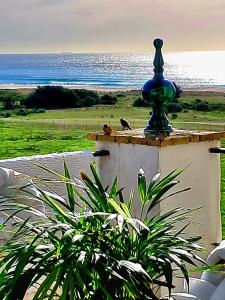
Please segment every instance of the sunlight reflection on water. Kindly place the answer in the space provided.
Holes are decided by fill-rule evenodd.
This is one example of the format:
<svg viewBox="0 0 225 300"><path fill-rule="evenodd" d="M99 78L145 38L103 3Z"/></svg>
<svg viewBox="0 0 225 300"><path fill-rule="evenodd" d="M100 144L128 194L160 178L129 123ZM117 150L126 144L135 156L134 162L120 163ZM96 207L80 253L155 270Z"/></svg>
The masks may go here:
<svg viewBox="0 0 225 300"><path fill-rule="evenodd" d="M70 85L95 86L113 88L127 87L128 88L141 88L144 82L152 77L153 73L152 60L154 55L146 53L121 53L79 54L67 53L65 54L47 54L13 55L0 55L0 84L4 85L9 84L15 85L32 84L36 85L41 84ZM164 54L164 74L167 79L174 81L179 85L185 88L192 87L225 87L225 51L187 51L185 52L169 52Z"/></svg>

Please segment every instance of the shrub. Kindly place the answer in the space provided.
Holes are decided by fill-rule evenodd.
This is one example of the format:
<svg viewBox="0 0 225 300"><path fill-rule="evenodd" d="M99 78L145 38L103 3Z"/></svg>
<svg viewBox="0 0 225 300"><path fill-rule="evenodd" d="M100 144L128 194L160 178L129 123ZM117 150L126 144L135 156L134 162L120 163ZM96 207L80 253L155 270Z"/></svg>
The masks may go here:
<svg viewBox="0 0 225 300"><path fill-rule="evenodd" d="M45 109L41 109L40 107L40 109L34 108L31 110L31 113L45 113Z"/></svg>
<svg viewBox="0 0 225 300"><path fill-rule="evenodd" d="M31 95L27 97L27 99L23 101L23 104L28 108L43 108L48 109L55 108L59 108L74 107L76 99L74 99L72 91L62 88L64 87L54 86L44 86L42 87L38 87Z"/></svg>
<svg viewBox="0 0 225 300"><path fill-rule="evenodd" d="M87 107L92 106L98 103L99 99L99 96L97 92L83 89L74 89L76 90L72 90L75 97L78 97L77 107Z"/></svg>
<svg viewBox="0 0 225 300"><path fill-rule="evenodd" d="M84 99L86 100L81 101L83 100L80 100L80 106L83 107L81 106L86 107L90 107L96 104L97 102L96 103L96 98L92 96L88 96Z"/></svg>
<svg viewBox="0 0 225 300"><path fill-rule="evenodd" d="M30 111L26 109L18 109L20 110L16 110L15 113L16 115L21 116L26 116L31 113L30 112Z"/></svg>
<svg viewBox="0 0 225 300"><path fill-rule="evenodd" d="M9 112L0 112L0 116L4 118L7 118L11 116L11 113Z"/></svg>
<svg viewBox="0 0 225 300"><path fill-rule="evenodd" d="M215 102L210 103L206 101L202 101L201 99L195 99L197 100L190 102L192 103L182 103L182 104L183 109L191 109L199 111L225 111L225 104L223 103L213 103Z"/></svg>
<svg viewBox="0 0 225 300"><path fill-rule="evenodd" d="M1 101L3 104L4 109L11 110L9 109L14 109L16 104L15 105L15 101L9 96L3 96L5 97L1 97Z"/></svg>
<svg viewBox="0 0 225 300"><path fill-rule="evenodd" d="M5 92L6 91L1 91L0 94L0 102L2 102L3 106L3 108L7 110L11 110L16 108L20 106L20 102L24 100L26 97L27 96L18 93L9 91Z"/></svg>
<svg viewBox="0 0 225 300"><path fill-rule="evenodd" d="M209 105L207 103L203 102L199 103L197 103L194 108L196 111L205 111L203 112L209 111Z"/></svg>
<svg viewBox="0 0 225 300"><path fill-rule="evenodd" d="M117 101L117 97L111 94L104 94L101 98L100 96L99 103L99 104L108 105L114 105Z"/></svg>
<svg viewBox="0 0 225 300"><path fill-rule="evenodd" d="M182 108L181 104L173 102L171 104L170 102L167 106L167 109L169 113L173 113L182 112Z"/></svg>
<svg viewBox="0 0 225 300"><path fill-rule="evenodd" d="M42 86L44 87L39 87L21 103L28 108L56 109L61 108L70 108L77 107L92 106L98 102L98 94L95 92L82 89L80 90L72 90L59 86Z"/></svg>
<svg viewBox="0 0 225 300"><path fill-rule="evenodd" d="M126 96L125 92L124 94L120 93L115 95L117 96L115 97L121 98Z"/></svg>
<svg viewBox="0 0 225 300"><path fill-rule="evenodd" d="M7 118L11 116L11 113L7 112L6 112L4 117Z"/></svg>
<svg viewBox="0 0 225 300"><path fill-rule="evenodd" d="M209 106L209 110L212 111L225 111L225 104L223 103L210 103Z"/></svg>
<svg viewBox="0 0 225 300"><path fill-rule="evenodd" d="M173 118L171 119L177 119L177 113L172 113L171 117Z"/></svg>
<svg viewBox="0 0 225 300"><path fill-rule="evenodd" d="M185 109L192 109L192 104L185 102L183 103L181 103L182 108Z"/></svg>
<svg viewBox="0 0 225 300"><path fill-rule="evenodd" d="M142 97L138 97L135 101L134 99L133 106L136 107L150 107L152 106L151 103L145 101Z"/></svg>
<svg viewBox="0 0 225 300"><path fill-rule="evenodd" d="M73 182L65 165L65 176L57 174L58 180L65 182L68 194L67 202L58 195L50 194L34 186L46 206L46 213L42 213L24 205L11 205L4 199L0 198L1 211L6 211L14 209L14 214L9 217L8 222L12 218L16 221L13 228L14 234L8 243L0 248L1 253L5 256L0 262L1 274L0 299L6 300L13 299L22 299L30 286L38 286L34 299L69 299L73 300L94 299L119 299L123 300L134 299L158 299L157 292L159 287L166 287L170 295L174 277L180 270L188 283L188 272L185 262L194 265L194 261L203 261L194 253L201 249L196 243L197 239L193 237L184 239L183 232L187 226L177 227L178 222L183 222L187 211L179 207L158 215L154 215L154 209L159 205L161 200L165 200L165 193L177 184L176 178L182 171L174 171L160 181L158 173L151 182L147 183L143 170L138 173L138 192L141 210L140 215L133 217L131 208L133 199L132 193L127 202L123 197L122 190L118 185L116 176L111 188L107 192L96 172L95 167L91 165L93 180L85 172L81 172L81 180ZM40 221L34 222L17 217L23 209L30 214L38 214ZM1 228L7 228L5 223Z"/></svg>

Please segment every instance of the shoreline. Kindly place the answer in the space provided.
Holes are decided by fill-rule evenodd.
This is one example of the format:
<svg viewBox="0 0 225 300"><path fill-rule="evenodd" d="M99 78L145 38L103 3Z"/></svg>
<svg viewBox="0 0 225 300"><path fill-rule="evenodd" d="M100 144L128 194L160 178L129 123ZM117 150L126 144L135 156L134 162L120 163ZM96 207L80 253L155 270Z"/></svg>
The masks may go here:
<svg viewBox="0 0 225 300"><path fill-rule="evenodd" d="M61 85L62 87L70 89L83 89L96 91L103 92L126 92L135 91L139 91L142 89L134 88L126 88L128 87L120 88L108 88L96 86L78 85ZM183 90L181 86L181 89L185 92L212 92L225 93L225 87L203 87L183 88ZM39 86L47 86L45 85L21 85L23 84L17 85L8 84L1 85L0 83L0 90L30 90L35 89ZM51 86L55 86L57 85L53 85Z"/></svg>
<svg viewBox="0 0 225 300"><path fill-rule="evenodd" d="M108 88L96 86L86 85L53 85L49 84L29 85L17 85L11 84L5 85L7 84L1 85L0 83L0 90L30 90L35 89L39 86L60 86L69 89L83 89L96 91L111 92L117 92L121 91L122 92L126 92L134 90L138 91L138 89L136 88Z"/></svg>

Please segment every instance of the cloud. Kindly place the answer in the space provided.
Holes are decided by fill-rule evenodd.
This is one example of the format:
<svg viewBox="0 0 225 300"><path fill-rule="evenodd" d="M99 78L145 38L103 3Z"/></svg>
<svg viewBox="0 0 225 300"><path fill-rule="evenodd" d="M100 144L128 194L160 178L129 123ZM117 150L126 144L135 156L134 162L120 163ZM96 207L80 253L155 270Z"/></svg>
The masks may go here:
<svg viewBox="0 0 225 300"><path fill-rule="evenodd" d="M31 0L9 0L0 2L0 52L40 52L73 51L85 52L98 51L145 51L151 49L150 42L156 35L165 38L165 46L168 50L203 49L225 49L224 29L225 9L223 9L225 5L224 0L181 0L173 0L169 1L161 0Z"/></svg>
<svg viewBox="0 0 225 300"><path fill-rule="evenodd" d="M29 4L32 5L40 6L40 5L45 7L47 6L51 6L64 5L71 0L32 0L32 2L29 1Z"/></svg>

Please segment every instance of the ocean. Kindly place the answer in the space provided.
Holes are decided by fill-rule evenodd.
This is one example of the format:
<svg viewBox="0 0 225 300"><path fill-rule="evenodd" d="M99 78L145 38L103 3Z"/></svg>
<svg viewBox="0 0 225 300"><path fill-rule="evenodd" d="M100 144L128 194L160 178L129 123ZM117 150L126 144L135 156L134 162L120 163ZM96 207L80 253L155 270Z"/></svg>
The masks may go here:
<svg viewBox="0 0 225 300"><path fill-rule="evenodd" d="M153 58L153 54L145 53L102 53L96 54L64 53L58 54L0 54L0 88L4 86L14 87L21 86L53 85L95 87L110 89L117 88L140 89L147 80L153 77L153 68L152 64ZM173 81L183 88L225 88L225 51L184 51L182 52L168 52L163 54L165 63L164 68L164 72L165 78Z"/></svg>

